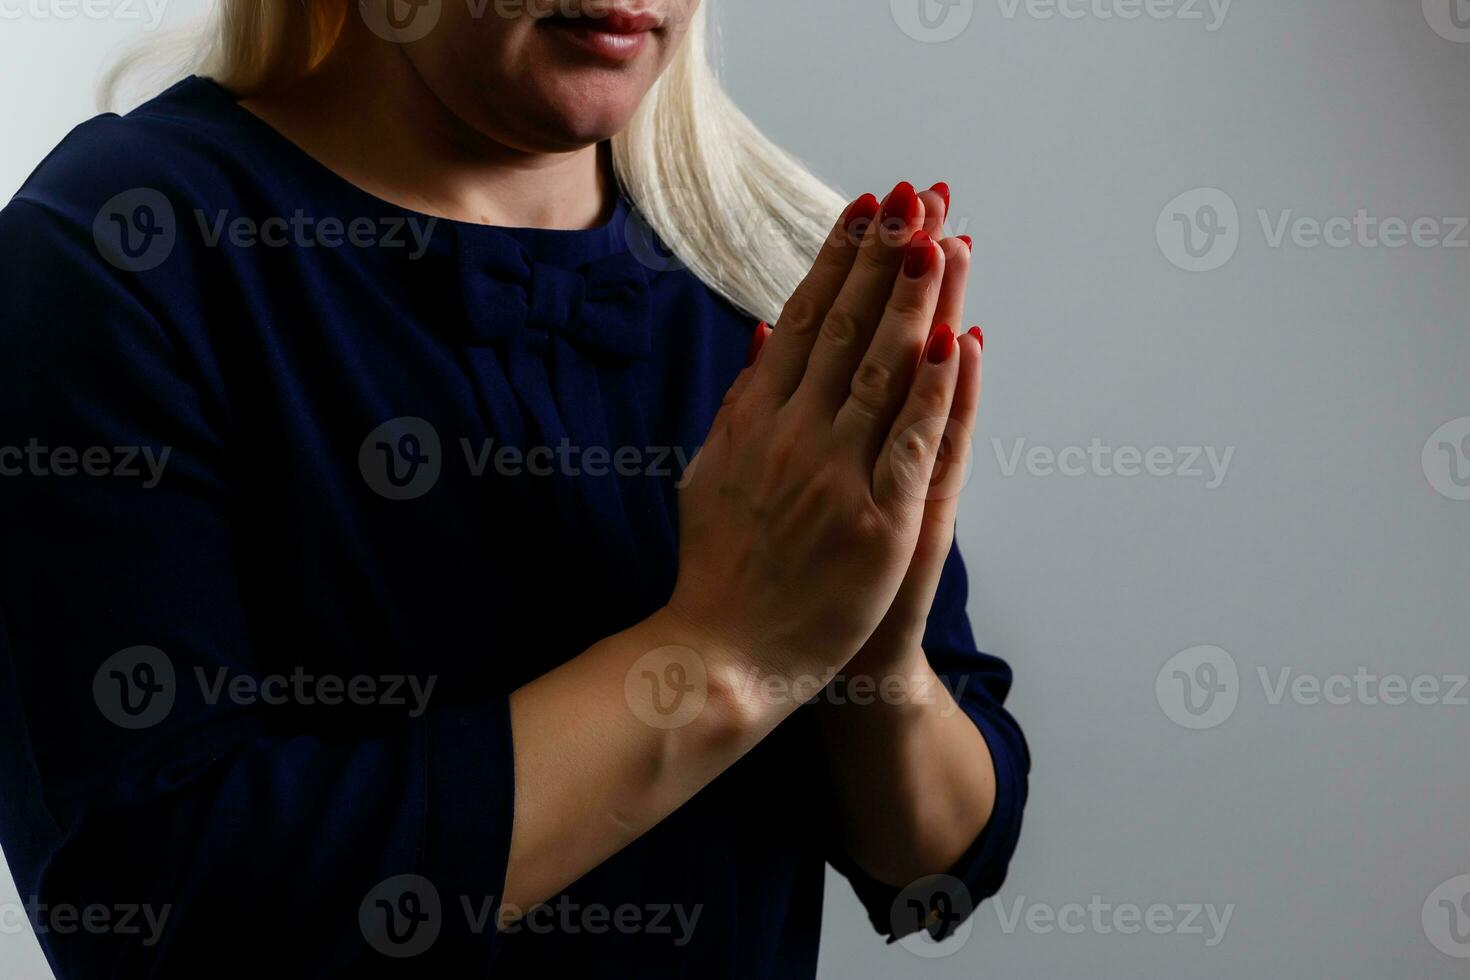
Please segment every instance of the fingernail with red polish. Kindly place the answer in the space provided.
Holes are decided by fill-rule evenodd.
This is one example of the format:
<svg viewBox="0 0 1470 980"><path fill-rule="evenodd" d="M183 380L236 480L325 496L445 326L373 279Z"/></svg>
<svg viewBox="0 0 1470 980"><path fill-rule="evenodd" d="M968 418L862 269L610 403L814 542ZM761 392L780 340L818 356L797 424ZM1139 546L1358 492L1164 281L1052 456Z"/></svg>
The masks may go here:
<svg viewBox="0 0 1470 980"><path fill-rule="evenodd" d="M982 329L978 325L973 327L968 331L971 336L976 338L982 350L984 347L984 337Z"/></svg>
<svg viewBox="0 0 1470 980"><path fill-rule="evenodd" d="M748 367L754 364L759 354L765 340L768 326L765 321L761 321L756 328L751 338L748 348L746 365Z"/></svg>
<svg viewBox="0 0 1470 980"><path fill-rule="evenodd" d="M935 251L932 240L926 232L921 230L914 233L906 249L903 265L904 275L912 279L920 279L932 269L935 259Z"/></svg>
<svg viewBox="0 0 1470 980"><path fill-rule="evenodd" d="M940 324L934 327L927 345L927 359L932 364L943 364L952 353L955 346L955 336L953 331L948 325Z"/></svg>
<svg viewBox="0 0 1470 980"><path fill-rule="evenodd" d="M944 204L947 213L950 207L950 189L947 183L942 181L933 185L930 190L935 193L939 194Z"/></svg>
<svg viewBox="0 0 1470 980"><path fill-rule="evenodd" d="M858 198L849 208L844 224L845 231L850 235L855 233L860 234L866 230L866 225L871 222L880 209L880 205L876 197L869 193Z"/></svg>
<svg viewBox="0 0 1470 980"><path fill-rule="evenodd" d="M969 251L973 254L973 241L971 237L967 235L957 236L966 246Z"/></svg>
<svg viewBox="0 0 1470 980"><path fill-rule="evenodd" d="M904 181L897 184L886 200L882 212L882 218L885 223L891 220L906 226L917 217L920 203L914 188L909 182Z"/></svg>

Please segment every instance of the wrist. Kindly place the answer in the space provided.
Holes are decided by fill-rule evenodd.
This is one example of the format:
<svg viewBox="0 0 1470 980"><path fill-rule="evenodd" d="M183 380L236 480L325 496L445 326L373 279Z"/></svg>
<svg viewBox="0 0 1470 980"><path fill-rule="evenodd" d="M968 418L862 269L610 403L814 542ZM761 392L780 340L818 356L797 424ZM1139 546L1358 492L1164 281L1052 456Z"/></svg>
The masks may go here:
<svg viewBox="0 0 1470 980"><path fill-rule="evenodd" d="M725 739L752 743L761 739L795 708L782 699L764 696L763 669L750 652L718 632L709 628L673 605L666 605L654 613L645 623L650 635L662 646L683 649L685 657L698 664L699 683L705 700L703 711L711 728Z"/></svg>
<svg viewBox="0 0 1470 980"><path fill-rule="evenodd" d="M900 715L917 710L934 697L934 686L940 682L921 646L915 641L891 648L868 648L848 665L827 690L823 701L831 705L831 711L839 715L873 715L873 709L882 709L882 713Z"/></svg>
<svg viewBox="0 0 1470 980"><path fill-rule="evenodd" d="M844 673L850 675L875 675L906 671L927 662L922 647L925 624L921 622L911 626L896 627L884 622L846 666Z"/></svg>

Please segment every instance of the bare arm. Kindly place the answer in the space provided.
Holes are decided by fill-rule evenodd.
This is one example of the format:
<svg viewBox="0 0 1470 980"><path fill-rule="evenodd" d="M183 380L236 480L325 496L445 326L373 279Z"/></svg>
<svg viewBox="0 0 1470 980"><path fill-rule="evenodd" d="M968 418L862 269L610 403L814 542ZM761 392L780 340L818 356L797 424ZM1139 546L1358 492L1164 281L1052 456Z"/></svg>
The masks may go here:
<svg viewBox="0 0 1470 980"><path fill-rule="evenodd" d="M995 771L985 739L929 665L923 651L915 646L911 655L882 675L845 673L849 686L859 677L872 679L861 688L866 693L821 706L823 740L841 823L842 843L853 860L876 880L902 888L924 876L945 872L961 857L988 823L995 803ZM899 697L883 696L884 684Z"/></svg>
<svg viewBox="0 0 1470 980"><path fill-rule="evenodd" d="M788 707L768 700L740 700L742 670L737 655L711 653L707 643L665 610L628 630L606 639L573 660L515 691L510 700L515 749L516 803L505 899L510 918L556 893L652 828L758 743L790 713Z"/></svg>

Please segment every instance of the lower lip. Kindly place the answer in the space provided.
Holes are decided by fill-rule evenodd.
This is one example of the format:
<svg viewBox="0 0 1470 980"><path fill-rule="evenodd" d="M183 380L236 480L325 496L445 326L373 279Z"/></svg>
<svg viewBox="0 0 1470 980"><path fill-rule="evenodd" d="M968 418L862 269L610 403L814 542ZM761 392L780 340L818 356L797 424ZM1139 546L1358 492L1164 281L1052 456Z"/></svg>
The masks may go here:
<svg viewBox="0 0 1470 980"><path fill-rule="evenodd" d="M596 29L576 23L557 22L548 24L548 28L585 50L612 61L626 61L637 57L647 45L650 31L631 33L616 33Z"/></svg>

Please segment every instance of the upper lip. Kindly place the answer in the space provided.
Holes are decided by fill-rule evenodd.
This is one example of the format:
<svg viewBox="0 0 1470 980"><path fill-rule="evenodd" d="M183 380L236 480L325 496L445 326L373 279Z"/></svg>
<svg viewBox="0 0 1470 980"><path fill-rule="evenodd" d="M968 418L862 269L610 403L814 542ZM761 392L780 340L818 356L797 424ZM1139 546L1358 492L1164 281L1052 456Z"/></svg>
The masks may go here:
<svg viewBox="0 0 1470 980"><path fill-rule="evenodd" d="M573 15L555 15L550 19L572 25L583 25L591 29L616 34L630 35L648 32L660 28L663 20L654 14L592 7Z"/></svg>

